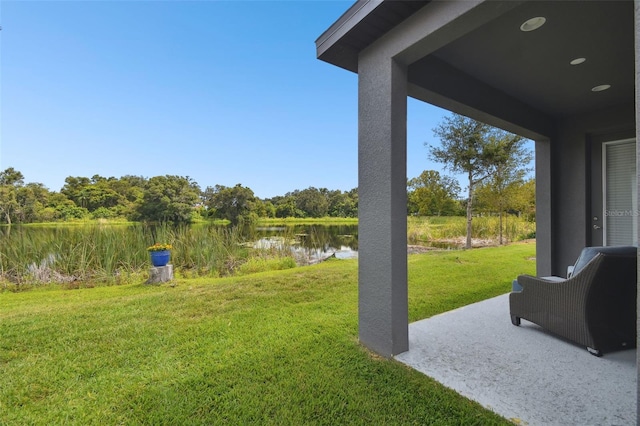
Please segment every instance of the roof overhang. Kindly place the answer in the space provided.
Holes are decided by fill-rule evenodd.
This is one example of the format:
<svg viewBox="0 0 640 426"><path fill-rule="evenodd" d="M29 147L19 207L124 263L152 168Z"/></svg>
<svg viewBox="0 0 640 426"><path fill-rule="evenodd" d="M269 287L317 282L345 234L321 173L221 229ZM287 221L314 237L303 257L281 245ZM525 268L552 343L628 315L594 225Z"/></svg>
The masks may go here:
<svg viewBox="0 0 640 426"><path fill-rule="evenodd" d="M411 1L396 1L360 0L355 3L332 25L316 40L317 57L322 60L353 72L357 72L358 53L429 2L421 0Z"/></svg>
<svg viewBox="0 0 640 426"><path fill-rule="evenodd" d="M353 72L358 72L358 56L366 48L385 45L388 55L408 66L409 96L479 119L493 117L493 124L511 121L510 115L528 118L528 122L517 123L523 128L532 130L534 135L548 135L555 120L633 104L635 83L634 1L620 1L387 1L362 0L357 2L316 41L318 58ZM546 21L541 27L532 31L522 31L521 26L530 19L541 17ZM413 38L405 43L384 43L398 37ZM390 46L402 46L396 51L388 51Z"/></svg>

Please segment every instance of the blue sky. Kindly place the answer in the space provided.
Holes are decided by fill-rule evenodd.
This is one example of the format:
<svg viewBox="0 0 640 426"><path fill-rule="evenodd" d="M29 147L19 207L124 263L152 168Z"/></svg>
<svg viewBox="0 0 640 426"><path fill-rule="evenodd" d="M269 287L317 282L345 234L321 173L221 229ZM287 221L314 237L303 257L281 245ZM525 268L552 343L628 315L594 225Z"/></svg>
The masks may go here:
<svg viewBox="0 0 640 426"><path fill-rule="evenodd" d="M315 59L315 40L353 3L349 1L105 1L0 1L0 126L0 171L12 166L24 174L26 182L39 182L58 192L67 176L112 176L135 175L147 177L169 174L192 177L201 187L240 184L251 188L260 199L310 187L346 190L357 187L357 75ZM435 142L432 131L448 112L414 100L408 99L408 178L416 177L425 169L442 169L429 161L424 142Z"/></svg>

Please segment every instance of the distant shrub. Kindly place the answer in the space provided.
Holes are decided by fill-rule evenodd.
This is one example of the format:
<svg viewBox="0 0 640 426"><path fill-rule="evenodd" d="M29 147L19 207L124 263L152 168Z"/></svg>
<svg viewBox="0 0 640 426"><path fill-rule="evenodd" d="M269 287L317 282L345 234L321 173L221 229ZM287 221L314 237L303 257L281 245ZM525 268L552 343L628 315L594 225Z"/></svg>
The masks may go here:
<svg viewBox="0 0 640 426"><path fill-rule="evenodd" d="M109 219L115 217L114 212L109 209L105 207L99 207L98 209L94 210L91 214L91 218L94 219Z"/></svg>

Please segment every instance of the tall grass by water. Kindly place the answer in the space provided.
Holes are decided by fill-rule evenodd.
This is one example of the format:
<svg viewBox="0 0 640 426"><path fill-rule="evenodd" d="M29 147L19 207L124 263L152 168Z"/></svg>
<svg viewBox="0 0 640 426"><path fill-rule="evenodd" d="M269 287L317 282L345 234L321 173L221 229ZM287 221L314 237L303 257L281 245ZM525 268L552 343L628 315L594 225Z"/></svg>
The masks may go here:
<svg viewBox="0 0 640 426"><path fill-rule="evenodd" d="M450 243L454 245L463 240L466 235L466 217L454 216L408 217L408 237L409 243L431 245L435 243ZM500 232L500 222L498 216L481 216L472 218L472 238L479 240L479 245L497 245ZM523 218L509 215L503 218L503 243L509 243L526 239L535 238L536 224Z"/></svg>
<svg viewBox="0 0 640 426"><path fill-rule="evenodd" d="M319 222L317 227L310 226L300 235L286 222L266 222L267 227L278 225L278 237L283 243L256 247L251 243L260 238L259 234L235 227L206 224L199 224L186 227L152 226L141 224L100 224L0 227L0 290L21 290L49 283L61 284L68 288L131 283L145 281L150 263L146 248L157 242L172 244L171 262L177 276L192 278L225 276L291 268L304 261L291 248L291 244L301 239L315 248L326 246L327 226L336 224ZM466 231L466 222L464 217L408 217L408 243L415 245L460 247ZM473 237L481 241L480 245L497 245L498 217L476 217L473 221ZM504 233L506 243L535 236L535 223L509 216L505 221ZM346 245L357 251L357 230L337 230L354 235L339 235L334 243ZM352 226L356 223L351 218L348 224Z"/></svg>
<svg viewBox="0 0 640 426"><path fill-rule="evenodd" d="M188 276L222 276L234 273L251 258L255 257L265 262L269 259L271 270L295 266L295 261L286 253L275 248L260 250L247 247L240 231L236 228L213 226L199 226L183 227L132 225L96 225L62 226L39 228L34 232L28 227L10 227L0 229L3 247L0 251L0 275L4 288L18 289L51 282L62 283L69 287L93 286L97 284L118 284L139 281L148 270L149 262L148 247L157 242L172 244L171 262L178 273Z"/></svg>
<svg viewBox="0 0 640 426"><path fill-rule="evenodd" d="M357 343L357 260L338 260L307 267L242 276L218 278L178 279L175 287L134 285L112 286L72 292L54 289L18 293L0 292L0 424L52 425L183 424L348 425L509 425L507 421L425 376L393 360L378 358ZM413 321L509 291L511 279L518 274L534 272L535 243L466 251L439 251L409 256L409 315Z"/></svg>

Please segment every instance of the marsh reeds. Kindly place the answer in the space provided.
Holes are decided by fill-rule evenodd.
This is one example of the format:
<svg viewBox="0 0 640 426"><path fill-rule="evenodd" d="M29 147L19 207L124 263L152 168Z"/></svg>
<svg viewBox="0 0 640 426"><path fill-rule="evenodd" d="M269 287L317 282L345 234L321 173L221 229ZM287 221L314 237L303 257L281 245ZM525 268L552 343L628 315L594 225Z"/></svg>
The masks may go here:
<svg viewBox="0 0 640 426"><path fill-rule="evenodd" d="M445 217L408 217L408 239L410 244L420 244L431 245L448 242L453 245L466 235L466 217ZM499 245L500 225L499 216L479 216L472 219L472 238L481 241L482 245ZM504 217L502 229L503 243L509 243L535 237L536 224L523 218L515 216Z"/></svg>
<svg viewBox="0 0 640 426"><path fill-rule="evenodd" d="M350 227L307 226L300 228L286 226L274 227L273 235L264 232L270 228L243 228L217 225L209 223L178 227L166 225L126 224L95 224L73 225L0 227L0 289L18 290L48 283L61 284L69 288L122 284L145 280L151 265L147 248L155 243L172 244L171 261L177 278L217 277L288 268L321 260L331 255L329 247L347 246L357 251L357 229ZM408 221L408 243L438 247L457 248L466 231L465 217L410 217ZM488 216L473 218L473 238L479 240L481 245L498 245L499 218ZM503 224L504 243L535 237L535 224L510 215Z"/></svg>
<svg viewBox="0 0 640 426"><path fill-rule="evenodd" d="M245 235L237 228L208 225L184 227L174 227L167 225L148 225L140 224L116 226L95 224L80 226L30 227L12 227L0 228L0 278L3 288L19 289L49 283L59 283L73 288L100 285L121 284L143 279L150 265L147 247L157 242L172 244L171 261L177 274L191 277L232 275L251 258L287 258L286 253L272 249L267 251L245 245ZM282 269L283 265L263 262L265 268ZM289 260L282 264L290 265Z"/></svg>

